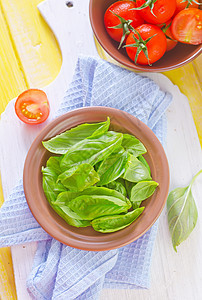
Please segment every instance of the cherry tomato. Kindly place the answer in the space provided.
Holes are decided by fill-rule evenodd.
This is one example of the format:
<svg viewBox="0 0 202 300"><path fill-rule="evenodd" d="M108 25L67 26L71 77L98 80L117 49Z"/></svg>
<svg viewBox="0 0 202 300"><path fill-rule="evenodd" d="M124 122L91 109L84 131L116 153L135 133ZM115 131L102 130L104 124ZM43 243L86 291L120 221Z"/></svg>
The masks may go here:
<svg viewBox="0 0 202 300"><path fill-rule="evenodd" d="M164 23L159 25L159 26L164 33L166 37L167 45L166 51L170 51L171 50L176 46L178 42L175 39L171 31L171 27L170 29L172 22L172 20L170 20Z"/></svg>
<svg viewBox="0 0 202 300"><path fill-rule="evenodd" d="M180 11L186 8L198 8L199 5L193 1L196 1L194 0L189 0L185 1L181 0L176 0L176 5L177 3L176 9L174 15L175 15Z"/></svg>
<svg viewBox="0 0 202 300"><path fill-rule="evenodd" d="M130 10L136 7L134 2L132 1L118 1L114 3L106 10L104 17L104 21L105 27L108 33L111 37L113 39L116 41L123 43L126 37L130 32L131 28L135 28L144 23L144 21L138 12L134 10Z"/></svg>
<svg viewBox="0 0 202 300"><path fill-rule="evenodd" d="M173 35L175 39L183 43L197 45L202 43L202 11L197 8L189 8L181 11L175 16L172 22L171 29Z"/></svg>
<svg viewBox="0 0 202 300"><path fill-rule="evenodd" d="M39 124L43 122L48 118L49 114L49 103L47 97L47 95L42 90L36 89L28 89L19 95L15 103L15 111L20 120L28 124Z"/></svg>
<svg viewBox="0 0 202 300"><path fill-rule="evenodd" d="M136 6L139 10L139 12L143 19L147 22L153 24L160 24L165 22L169 20L173 15L175 11L176 7L176 0L136 0Z"/></svg>
<svg viewBox="0 0 202 300"><path fill-rule="evenodd" d="M167 44L165 35L161 29L155 25L149 24L143 24L136 28L136 32L131 32L130 34L127 38L125 47L128 55L132 61L133 60L136 63L143 65L149 65L155 62L161 58L164 54L166 50L166 46Z"/></svg>

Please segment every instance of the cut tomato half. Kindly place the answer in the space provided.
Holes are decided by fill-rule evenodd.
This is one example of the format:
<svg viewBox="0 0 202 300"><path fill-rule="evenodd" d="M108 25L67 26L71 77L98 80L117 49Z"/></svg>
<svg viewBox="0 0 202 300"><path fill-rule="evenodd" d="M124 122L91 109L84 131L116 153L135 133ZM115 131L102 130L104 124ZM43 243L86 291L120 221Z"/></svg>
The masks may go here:
<svg viewBox="0 0 202 300"><path fill-rule="evenodd" d="M43 122L48 118L50 110L49 103L46 93L44 91L37 89L28 89L19 95L15 103L15 111L20 120L28 124L39 124Z"/></svg>
<svg viewBox="0 0 202 300"><path fill-rule="evenodd" d="M180 42L190 44L197 45L202 43L202 10L201 10L197 8L188 8L179 12L174 18L172 22L171 29L174 38Z"/></svg>

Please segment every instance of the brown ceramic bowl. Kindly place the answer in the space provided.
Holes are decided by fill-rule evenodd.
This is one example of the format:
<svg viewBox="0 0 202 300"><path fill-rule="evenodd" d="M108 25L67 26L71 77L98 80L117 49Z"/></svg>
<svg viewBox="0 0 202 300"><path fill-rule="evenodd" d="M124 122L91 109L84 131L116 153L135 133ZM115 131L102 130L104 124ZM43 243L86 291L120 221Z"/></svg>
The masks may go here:
<svg viewBox="0 0 202 300"><path fill-rule="evenodd" d="M97 251L113 249L123 246L137 239L141 236L152 226L159 216L166 202L169 186L169 171L167 159L161 144L153 132L143 123L132 115L117 109L104 107L89 107L75 110L67 113L54 120L45 127L39 134L34 141L27 155L24 167L24 177L23 175L24 190L27 202L34 217L46 232L59 241L65 244L79 249ZM121 132L129 133L136 136L146 146L147 150L145 157L149 164L151 169L153 179L159 183L159 186L151 197L144 202L145 209L141 216L133 223L125 229L112 233L105 234L94 231L92 227L78 228L69 225L52 209L47 200L43 191L41 167L46 165L46 161L51 155L42 145L42 140L47 140L56 135L80 124L85 123L105 121L108 115L111 120L110 129Z"/></svg>
<svg viewBox="0 0 202 300"><path fill-rule="evenodd" d="M104 50L114 59L121 64L127 67L138 71L147 72L160 72L174 69L180 67L196 58L202 51L202 45L190 45L186 44L178 43L176 47L170 51L166 52L162 58L156 62L151 66L136 65L129 58L124 48L118 50L118 42L114 41L107 33L105 29L104 22L104 16L106 9L113 3L117 1L113 0L90 0L89 9L90 20L92 28L96 38Z"/></svg>

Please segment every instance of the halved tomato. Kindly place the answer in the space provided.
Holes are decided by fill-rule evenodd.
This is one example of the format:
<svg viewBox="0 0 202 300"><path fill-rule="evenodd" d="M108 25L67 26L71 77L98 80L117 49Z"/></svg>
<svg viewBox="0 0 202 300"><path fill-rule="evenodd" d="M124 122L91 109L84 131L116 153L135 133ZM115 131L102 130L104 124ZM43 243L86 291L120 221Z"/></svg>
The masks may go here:
<svg viewBox="0 0 202 300"><path fill-rule="evenodd" d="M46 94L44 91L37 89L28 89L19 95L15 103L15 111L20 120L28 124L39 124L43 122L48 118L50 109L49 106L49 102Z"/></svg>
<svg viewBox="0 0 202 300"><path fill-rule="evenodd" d="M174 18L172 22L171 29L173 35L175 39L183 43L197 45L202 43L202 12L200 9L196 8L188 8L179 12Z"/></svg>

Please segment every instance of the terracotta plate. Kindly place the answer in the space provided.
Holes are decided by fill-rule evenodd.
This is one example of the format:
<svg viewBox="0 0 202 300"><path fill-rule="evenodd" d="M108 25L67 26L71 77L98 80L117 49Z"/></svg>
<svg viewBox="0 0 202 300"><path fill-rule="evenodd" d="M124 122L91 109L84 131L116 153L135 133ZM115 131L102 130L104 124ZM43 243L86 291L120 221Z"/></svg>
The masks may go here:
<svg viewBox="0 0 202 300"><path fill-rule="evenodd" d="M127 113L116 109L103 107L90 107L83 108L69 112L56 119L49 124L42 130L34 141L27 155L24 167L24 173L23 180L25 195L32 214L44 230L50 235L59 241L65 244L79 249L97 251L113 249L123 246L137 239L141 236L152 226L159 216L165 204L167 198L169 186L169 171L167 159L161 143L150 129L138 119ZM83 123L98 122L105 121L108 115L111 120L111 129L116 131L129 133L135 135L146 147L148 152L145 156L150 166L153 179L159 183L159 186L153 195L148 200L144 201L145 209L143 213L136 221L126 228L114 233L105 234L94 231L91 227L82 228L78 228L68 225L50 206L43 192L41 167L45 165L47 160L51 154L43 147L41 142L50 138L64 131Z"/></svg>

